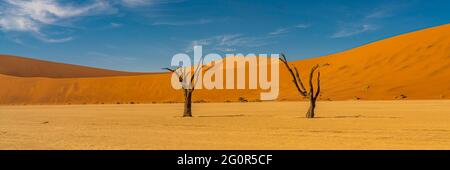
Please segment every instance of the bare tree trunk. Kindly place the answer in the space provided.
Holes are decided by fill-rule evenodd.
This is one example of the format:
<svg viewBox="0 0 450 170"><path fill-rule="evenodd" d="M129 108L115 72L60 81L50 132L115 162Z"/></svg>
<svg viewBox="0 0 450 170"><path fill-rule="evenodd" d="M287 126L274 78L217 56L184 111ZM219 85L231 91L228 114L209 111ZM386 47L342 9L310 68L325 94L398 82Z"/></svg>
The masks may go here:
<svg viewBox="0 0 450 170"><path fill-rule="evenodd" d="M306 115L306 118L314 118L315 114L316 100L317 99L312 96L309 96L310 106Z"/></svg>
<svg viewBox="0 0 450 170"><path fill-rule="evenodd" d="M194 69L193 75L191 75L191 72L186 70L186 67L180 66L174 69L168 68L162 68L169 71L177 75L179 83L181 83L181 87L183 88L185 101L184 102L184 110L183 117L192 117L192 96L193 92L195 89L196 84L198 80L199 75L202 71L203 65L203 58L200 59L197 67L187 68L188 69ZM206 71L212 68L213 67L210 67L205 70Z"/></svg>
<svg viewBox="0 0 450 170"><path fill-rule="evenodd" d="M194 92L188 89L185 89L184 92L185 93L184 112L183 117L192 117L192 113L191 109L192 103L192 92Z"/></svg>
<svg viewBox="0 0 450 170"><path fill-rule="evenodd" d="M281 62L283 62L291 75L293 79L293 81L296 86L297 90L300 94L301 96L308 97L308 98L310 102L310 106L306 115L306 118L314 118L315 114L315 111L316 101L320 94L321 89L320 86L320 70L319 72L318 69L319 69L320 65L316 65L312 67L310 72L309 79L309 92L307 92L307 90L304 85L302 81L298 70L294 65L290 66L284 54L281 54L282 58L280 58ZM317 69L318 73L317 74L317 91L315 92L313 84L313 80L314 74Z"/></svg>

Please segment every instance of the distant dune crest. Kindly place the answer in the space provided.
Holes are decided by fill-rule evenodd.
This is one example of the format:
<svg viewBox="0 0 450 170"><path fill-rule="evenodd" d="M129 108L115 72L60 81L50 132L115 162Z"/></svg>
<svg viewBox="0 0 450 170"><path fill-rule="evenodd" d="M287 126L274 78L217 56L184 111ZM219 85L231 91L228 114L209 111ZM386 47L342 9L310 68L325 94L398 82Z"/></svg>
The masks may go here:
<svg viewBox="0 0 450 170"><path fill-rule="evenodd" d="M60 63L20 57L8 55L0 55L0 74L1 74L19 77L37 77L60 78L74 78L97 77L118 76L122 76L139 75L145 73L137 73L117 71L96 68L69 64Z"/></svg>

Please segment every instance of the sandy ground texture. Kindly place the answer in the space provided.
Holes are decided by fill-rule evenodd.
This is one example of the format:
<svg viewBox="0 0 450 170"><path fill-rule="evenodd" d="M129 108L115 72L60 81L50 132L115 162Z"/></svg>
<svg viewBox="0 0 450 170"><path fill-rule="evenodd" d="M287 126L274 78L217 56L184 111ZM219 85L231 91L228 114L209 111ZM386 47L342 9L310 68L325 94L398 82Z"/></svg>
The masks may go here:
<svg viewBox="0 0 450 170"><path fill-rule="evenodd" d="M319 118L311 120L303 118L308 106L306 102L266 102L244 103L197 103L193 105L194 118L181 118L183 104L115 105L13 106L0 106L0 149L426 149L450 149L450 100L410 101L343 101L319 102L317 112Z"/></svg>

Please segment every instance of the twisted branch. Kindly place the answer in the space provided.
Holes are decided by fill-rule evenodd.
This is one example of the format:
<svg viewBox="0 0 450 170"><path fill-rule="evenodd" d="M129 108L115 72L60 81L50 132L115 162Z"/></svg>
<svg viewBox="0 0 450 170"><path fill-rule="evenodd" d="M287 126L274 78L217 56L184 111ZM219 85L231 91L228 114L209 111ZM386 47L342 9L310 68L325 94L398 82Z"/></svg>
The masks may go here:
<svg viewBox="0 0 450 170"><path fill-rule="evenodd" d="M287 60L285 55L283 54L281 54L282 58L280 58L280 61L285 64L286 67L291 75L293 79L293 81L297 89L297 90L301 95L306 97L307 95L307 93L305 88L303 84L299 75L298 70L294 65L295 73L289 64Z"/></svg>

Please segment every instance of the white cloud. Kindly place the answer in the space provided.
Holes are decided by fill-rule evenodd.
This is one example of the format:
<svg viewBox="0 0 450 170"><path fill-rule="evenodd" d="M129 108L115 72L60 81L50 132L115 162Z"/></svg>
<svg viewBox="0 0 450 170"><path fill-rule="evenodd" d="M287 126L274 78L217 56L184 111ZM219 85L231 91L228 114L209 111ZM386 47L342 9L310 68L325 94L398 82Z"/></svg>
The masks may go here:
<svg viewBox="0 0 450 170"><path fill-rule="evenodd" d="M0 18L0 26L3 30L8 31L28 31L37 32L39 31L39 27L35 22L30 19L25 17L15 16L7 16L9 17L4 17Z"/></svg>
<svg viewBox="0 0 450 170"><path fill-rule="evenodd" d="M243 35L241 34L230 34L226 35L223 35L217 36L214 38L218 41L218 45L223 46L234 46L241 45L242 43L242 41L246 41L247 38L243 37Z"/></svg>
<svg viewBox="0 0 450 170"><path fill-rule="evenodd" d="M278 28L280 29L276 29L275 31L269 33L269 35L278 35L288 33L290 31L289 28Z"/></svg>
<svg viewBox="0 0 450 170"><path fill-rule="evenodd" d="M200 20L186 21L175 21L169 22L171 21L157 22L156 22L151 25L156 25L154 26L160 25L177 26L194 25L198 25L207 24L213 22L212 20L208 19L198 19Z"/></svg>
<svg viewBox="0 0 450 170"><path fill-rule="evenodd" d="M210 49L225 52L232 52L237 51L238 48L247 47L258 47L266 45L275 42L270 40L274 37L270 36L264 36L256 37L246 36L242 34L224 34L203 39L197 40L192 41L185 50L185 52L190 52L193 50L193 46L198 45L205 46Z"/></svg>
<svg viewBox="0 0 450 170"><path fill-rule="evenodd" d="M344 22L341 26L330 38L339 38L348 37L368 32L377 30L381 28L383 19L395 16L399 11L408 7L411 3L403 3L391 2L387 4L383 4L380 6L371 10L364 14L362 16L359 20L348 22ZM377 25L372 24L377 22Z"/></svg>
<svg viewBox="0 0 450 170"><path fill-rule="evenodd" d="M115 28L117 28L123 26L122 24L113 22L114 23L110 23L110 27Z"/></svg>
<svg viewBox="0 0 450 170"><path fill-rule="evenodd" d="M304 29L311 27L311 25L309 24L299 24L294 27Z"/></svg>
<svg viewBox="0 0 450 170"><path fill-rule="evenodd" d="M39 33L35 33L35 37L42 41L49 43L58 43L67 42L73 40L73 37L56 38L49 38L47 35Z"/></svg>
<svg viewBox="0 0 450 170"><path fill-rule="evenodd" d="M335 33L330 37L334 38L340 38L347 37L359 34L370 31L377 30L378 28L377 26L368 24L361 24L363 25L358 25L350 27L343 28L339 31Z"/></svg>
<svg viewBox="0 0 450 170"><path fill-rule="evenodd" d="M191 42L191 46L193 47L194 46L204 46L209 45L211 44L211 40L209 39L203 39L201 40L195 40Z"/></svg>
<svg viewBox="0 0 450 170"><path fill-rule="evenodd" d="M59 42L65 42L73 39L70 37L59 39L48 38L42 31L43 26L56 25L61 21L72 18L99 14L110 8L110 4L104 0L96 0L84 5L62 4L55 0L5 0L3 4L2 11L0 14L0 30L7 31L30 32L38 38L46 42L50 42L54 43Z"/></svg>
<svg viewBox="0 0 450 170"><path fill-rule="evenodd" d="M246 47L249 48L259 47L271 44L271 43L275 43L275 38L281 37L280 35L288 33L296 29L305 29L310 27L312 25L306 24L299 24L294 26L279 28L271 32L258 36L248 36L241 34L228 34L220 35L198 40L191 41L188 46L185 50L185 53L192 52L193 46L198 45L205 46L210 49L225 52L232 52L236 51L240 48Z"/></svg>
<svg viewBox="0 0 450 170"><path fill-rule="evenodd" d="M278 35L286 34L294 30L295 29L305 29L310 27L310 25L308 24L299 24L297 25L288 27L280 28L277 29L269 33L269 35L277 36Z"/></svg>
<svg viewBox="0 0 450 170"><path fill-rule="evenodd" d="M36 21L46 24L51 24L61 19L79 16L85 15L89 15L94 12L108 8L109 4L105 1L98 0L91 4L83 6L62 5L55 0L32 0L28 1L16 0L6 0L6 2L10 4L12 8L11 9L14 13L16 15L24 17L28 17Z"/></svg>
<svg viewBox="0 0 450 170"><path fill-rule="evenodd" d="M377 10L375 11L374 11L365 17L367 19L374 19L385 18L391 16L390 12L389 14L388 11L384 10Z"/></svg>
<svg viewBox="0 0 450 170"><path fill-rule="evenodd" d="M186 1L184 0L118 0L121 5L131 8L146 6L153 5L161 4L176 3Z"/></svg>
<svg viewBox="0 0 450 170"><path fill-rule="evenodd" d="M365 17L366 20L371 19L380 19L392 17L397 13L398 13L409 7L414 2L404 3L394 1L386 4L383 4L376 8L371 11L371 13L367 14Z"/></svg>
<svg viewBox="0 0 450 170"><path fill-rule="evenodd" d="M0 31L7 32L20 32L27 33L42 41L52 43L67 42L74 38L70 36L57 38L51 36L54 30L49 28L59 27L68 28L73 28L72 22L79 18L96 15L107 15L117 12L117 6L123 6L136 8L141 6L183 2L185 0L88 0L83 2L59 0L0 0ZM198 21L171 23L159 23L159 25L175 25L198 24L210 23L212 21L203 19ZM123 25L119 23L112 23L108 26L114 28L122 26Z"/></svg>
<svg viewBox="0 0 450 170"><path fill-rule="evenodd" d="M223 48L219 47L214 49L220 51L225 52L234 52L237 50L234 48Z"/></svg>
<svg viewBox="0 0 450 170"><path fill-rule="evenodd" d="M121 0L122 4L129 7L133 7L145 5L149 5L154 1L152 0Z"/></svg>

